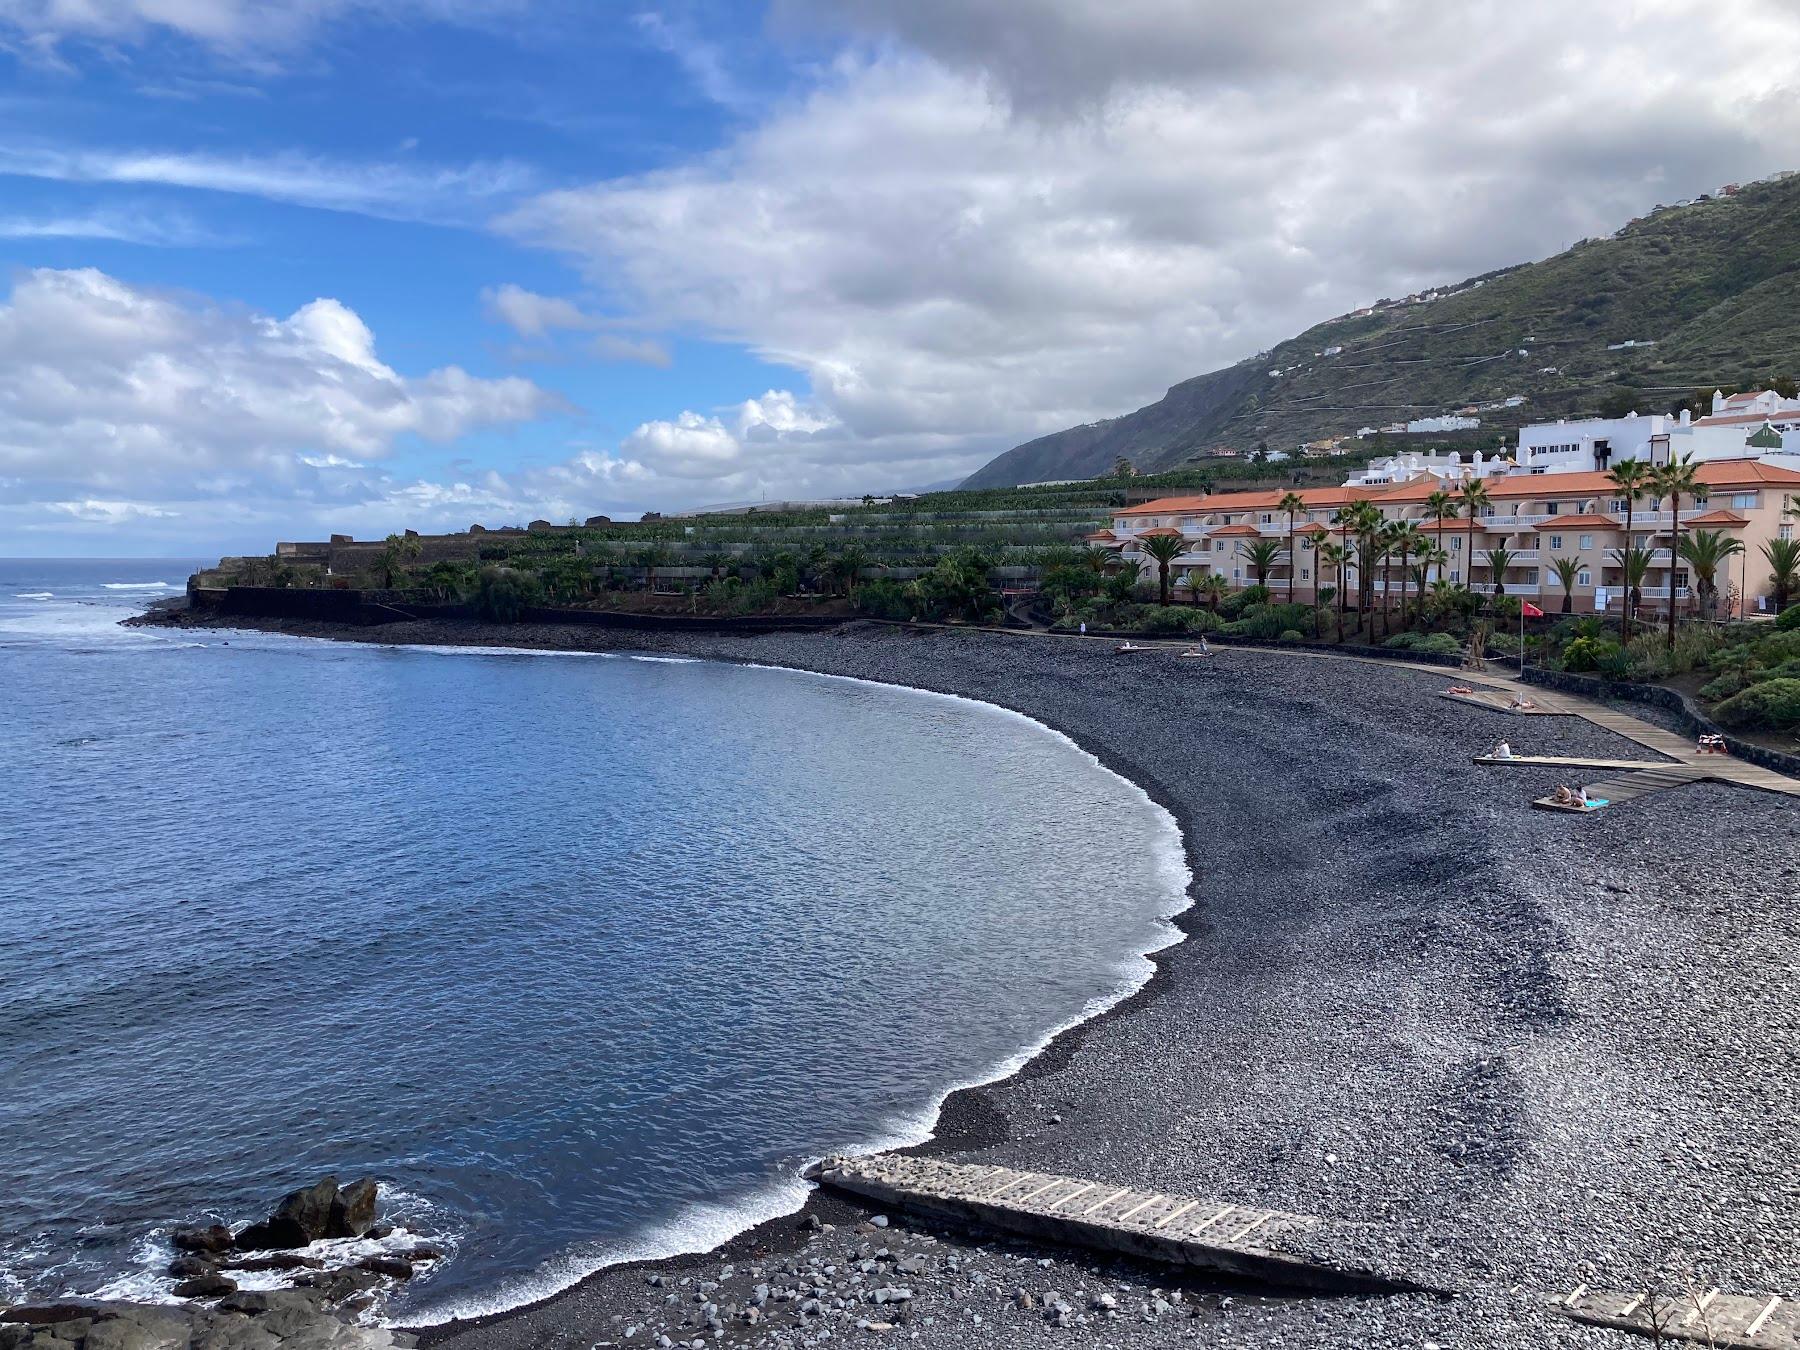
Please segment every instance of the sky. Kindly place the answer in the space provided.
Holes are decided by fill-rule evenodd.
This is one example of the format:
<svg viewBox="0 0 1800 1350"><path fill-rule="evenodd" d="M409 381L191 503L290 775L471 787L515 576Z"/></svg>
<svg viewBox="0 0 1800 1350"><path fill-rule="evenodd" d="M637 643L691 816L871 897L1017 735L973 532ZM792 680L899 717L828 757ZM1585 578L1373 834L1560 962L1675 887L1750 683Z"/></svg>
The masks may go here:
<svg viewBox="0 0 1800 1350"><path fill-rule="evenodd" d="M783 497L853 495L951 482L1021 440L1142 406L1174 382L1229 363L1366 302L1553 253L1665 202L1800 165L1800 5L1777 0L957 0L0 0L0 556L177 556L269 550L272 541L570 519Z"/></svg>

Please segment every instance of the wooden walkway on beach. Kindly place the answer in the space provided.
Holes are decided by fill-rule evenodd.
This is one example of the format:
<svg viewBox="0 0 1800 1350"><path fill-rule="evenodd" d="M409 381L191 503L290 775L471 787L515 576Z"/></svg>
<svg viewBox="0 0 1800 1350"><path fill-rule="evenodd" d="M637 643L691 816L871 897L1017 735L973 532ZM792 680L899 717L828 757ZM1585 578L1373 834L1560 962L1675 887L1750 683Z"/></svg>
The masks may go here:
<svg viewBox="0 0 1800 1350"><path fill-rule="evenodd" d="M1678 1339L1715 1347L1735 1347L1744 1350L1792 1350L1800 1344L1800 1303L1776 1296L1726 1294L1715 1288L1676 1295L1659 1295L1590 1289L1584 1284L1555 1301L1558 1308L1575 1321L1636 1333L1654 1339Z"/></svg>
<svg viewBox="0 0 1800 1350"><path fill-rule="evenodd" d="M1064 1245L1087 1247L1280 1285L1329 1292L1389 1292L1410 1287L1400 1282L1277 1250L1268 1244L1287 1234L1315 1229L1320 1221L1309 1216L1065 1176L891 1154L826 1159L810 1174L823 1184L886 1205L982 1225Z"/></svg>

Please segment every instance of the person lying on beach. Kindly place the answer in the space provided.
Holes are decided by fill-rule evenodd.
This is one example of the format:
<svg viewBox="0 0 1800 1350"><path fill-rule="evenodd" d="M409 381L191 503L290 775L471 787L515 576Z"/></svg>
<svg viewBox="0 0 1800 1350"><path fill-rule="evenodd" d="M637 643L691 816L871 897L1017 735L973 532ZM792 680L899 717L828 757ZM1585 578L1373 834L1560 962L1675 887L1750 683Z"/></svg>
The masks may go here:
<svg viewBox="0 0 1800 1350"><path fill-rule="evenodd" d="M1125 641L1114 648L1116 653L1128 653L1137 652L1147 649L1129 641Z"/></svg>
<svg viewBox="0 0 1800 1350"><path fill-rule="evenodd" d="M1471 695L1475 692L1471 686L1457 684L1450 686L1446 691L1448 694L1461 696Z"/></svg>
<svg viewBox="0 0 1800 1350"><path fill-rule="evenodd" d="M1698 752L1704 754L1729 754L1723 736L1719 734L1702 734L1698 740Z"/></svg>
<svg viewBox="0 0 1800 1350"><path fill-rule="evenodd" d="M1518 710L1534 710L1536 706L1532 700L1522 694L1514 694L1511 703L1511 707Z"/></svg>

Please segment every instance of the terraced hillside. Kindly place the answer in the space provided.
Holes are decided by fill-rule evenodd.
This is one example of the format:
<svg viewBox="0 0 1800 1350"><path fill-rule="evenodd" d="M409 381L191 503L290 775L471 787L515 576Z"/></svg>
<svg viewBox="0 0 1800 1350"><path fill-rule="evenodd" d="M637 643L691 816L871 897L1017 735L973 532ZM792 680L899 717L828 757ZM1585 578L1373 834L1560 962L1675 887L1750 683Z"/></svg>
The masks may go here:
<svg viewBox="0 0 1800 1350"><path fill-rule="evenodd" d="M1800 372L1800 176L1748 185L1738 193L1653 212L1606 239L1586 240L1561 254L1326 322L1232 367L1176 384L1161 401L1128 415L1042 437L1006 452L970 477L967 488L1101 474L1122 455L1142 469L1170 469L1218 447L1290 446L1316 439L1477 406L1483 439L1526 423L1589 413L1666 410L1683 396L1721 384L1748 387Z"/></svg>

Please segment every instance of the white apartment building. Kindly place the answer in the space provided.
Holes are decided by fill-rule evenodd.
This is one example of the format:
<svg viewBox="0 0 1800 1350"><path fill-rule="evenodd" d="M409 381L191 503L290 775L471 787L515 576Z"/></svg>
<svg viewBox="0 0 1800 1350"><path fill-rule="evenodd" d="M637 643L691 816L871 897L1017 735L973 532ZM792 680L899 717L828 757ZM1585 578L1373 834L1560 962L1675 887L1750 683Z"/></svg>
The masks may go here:
<svg viewBox="0 0 1800 1350"><path fill-rule="evenodd" d="M1678 416L1631 414L1623 418L1566 420L1521 428L1516 458L1520 472L1539 473L1604 471L1615 463L1632 458L1660 465L1672 457L1690 457L1697 463L1753 458L1787 468L1800 468L1800 399L1788 399L1767 390L1728 396L1715 390L1711 414L1695 419L1686 410Z"/></svg>
<svg viewBox="0 0 1800 1350"><path fill-rule="evenodd" d="M1511 471L1514 460L1499 456L1490 459L1478 450L1467 460L1458 452L1447 453L1406 451L1374 460L1365 468L1354 471L1346 481L1346 486L1365 487L1409 482L1427 476L1451 486L1473 478L1486 478Z"/></svg>

